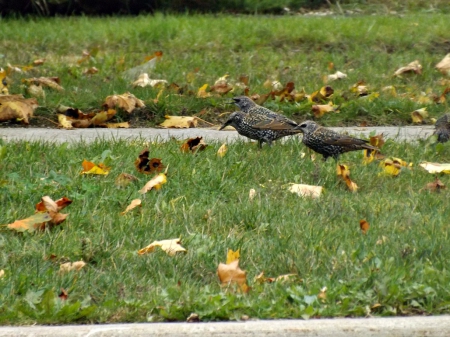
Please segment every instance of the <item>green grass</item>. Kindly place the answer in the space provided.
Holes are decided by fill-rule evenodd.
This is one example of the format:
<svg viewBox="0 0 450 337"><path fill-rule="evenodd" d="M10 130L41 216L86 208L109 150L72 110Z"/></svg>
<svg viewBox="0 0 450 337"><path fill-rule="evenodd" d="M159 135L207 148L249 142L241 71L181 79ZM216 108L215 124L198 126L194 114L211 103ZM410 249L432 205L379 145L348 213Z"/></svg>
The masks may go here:
<svg viewBox="0 0 450 337"><path fill-rule="evenodd" d="M61 226L43 232L21 234L0 226L0 268L6 272L0 280L0 324L174 321L185 320L192 311L200 315L201 320L239 320L244 314L254 318L286 318L376 316L449 313L450 293L447 286L450 280L447 212L449 193L445 188L439 194L421 189L435 178L417 165L423 161L449 162L448 143L438 151L424 143L414 145L387 141L382 152L414 163L412 170L406 169L397 177L380 176L381 169L375 162L365 166L361 164L362 152L342 155L341 161L350 165L351 177L361 188L353 194L335 177L335 162L311 161L308 154L302 159L299 154L306 149L297 138L259 150L253 143L233 142L224 158L215 156L220 143L211 143L206 150L195 155L180 153L178 142L150 143L144 139L131 142L120 141L67 145L33 142L4 143L0 165L0 225L33 215L35 205L44 194L56 199L66 196L74 202L63 211L71 214ZM152 177L135 172L134 161L141 150L148 145L151 156L158 157L168 166L168 181L160 191L151 191L144 196L142 208L124 216L119 215L133 198L140 197L138 190ZM247 295L220 288L216 272L218 264L225 261L228 249L241 250L240 267L247 271L251 291ZM153 241L180 237L187 253L171 257L161 251L141 256L136 252ZM99 160L103 155L109 159L112 170L108 176L80 176L82 159ZM319 200L298 197L287 191L290 182L325 186L325 191ZM287 282L257 284L253 278L263 270L268 277L294 273L299 277ZM79 273L59 274L59 263L82 260L88 263ZM115 188L114 180L122 172L135 174L140 180L123 189ZM362 235L359 228L359 219L365 219L371 224L367 235ZM68 301L62 302L57 297L62 287L68 291ZM316 297L322 287L327 287L327 298L319 301ZM258 194L249 202L248 194L252 187ZM446 175L439 178L448 186L450 182Z"/></svg>
<svg viewBox="0 0 450 337"><path fill-rule="evenodd" d="M121 78L122 72L144 62L144 58L159 49L165 54L149 76L183 86L195 93L204 84L213 85L216 79L227 73L231 82L236 82L241 74L249 75L250 93L264 94L271 91L262 85L268 79L275 79L284 84L292 80L298 90L304 88L308 95L324 86L323 77L338 70L348 74L348 79L329 83L334 89L333 103L341 105L340 114L327 114L319 121L326 125L355 125L363 122L372 125L396 124L401 125L411 124L410 112L426 105L431 117L437 117L448 109L448 104L421 104L409 98L422 92L439 96L448 85L439 83L442 76L434 67L448 52L450 42L448 32L449 14L412 14L401 15L366 15L315 17L305 16L172 16L168 15L98 18L75 17L46 19L1 19L2 29L0 33L0 66L13 65L26 65L38 58L46 58L45 65L32 69L28 74L11 74L10 94L24 91L21 79L36 76L59 76L65 92L47 91L46 99L39 99L38 116L54 118L59 104L79 108L85 111L100 109L105 97L112 94L130 91L147 103L147 107L135 125L151 126L162 121L163 115L198 114L215 123L223 122L222 112L231 110L224 102L231 97L243 93L240 88L221 97L202 99L186 93L180 97L166 90L157 103L152 102L160 89L131 87L131 82ZM268 100L264 105L299 120L312 119L311 102L290 103ZM381 95L372 101L355 97L348 89L359 80L364 80L372 91ZM416 59L423 65L423 74L393 78L394 71ZM95 58L80 66L76 64L84 50L91 50L98 46L99 51ZM92 76L82 75L83 70L91 66L98 67L99 73ZM394 98L381 88L393 84L398 95ZM42 124L45 120L37 118L31 124ZM188 81L189 74L197 71L192 81ZM330 61L335 65L333 70L328 69Z"/></svg>

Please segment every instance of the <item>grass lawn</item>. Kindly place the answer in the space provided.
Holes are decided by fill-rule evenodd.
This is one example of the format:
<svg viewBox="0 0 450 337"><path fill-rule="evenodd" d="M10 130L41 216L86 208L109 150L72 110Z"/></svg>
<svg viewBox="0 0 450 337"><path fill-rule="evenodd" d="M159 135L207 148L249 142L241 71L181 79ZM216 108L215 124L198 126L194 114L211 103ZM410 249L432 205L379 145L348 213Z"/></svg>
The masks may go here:
<svg viewBox="0 0 450 337"><path fill-rule="evenodd" d="M56 121L56 110L59 105L71 106L86 111L100 110L106 96L130 91L146 103L147 107L129 114L119 114L118 121L132 119L131 126L151 126L162 122L165 115L197 115L215 124L222 122L227 117L221 113L235 109L223 103L231 97L243 93L243 89L236 87L232 92L207 98L197 98L197 90L205 84L210 88L218 78L226 74L230 83L235 84L243 73L249 77L249 94L267 94L273 89L263 85L268 80L277 80L283 85L293 82L297 91L311 94L325 85L324 76L340 71L349 75L346 79L328 83L334 90L334 95L321 103L332 102L339 107L339 113L328 113L319 120L326 125L383 125L387 124L406 125L412 123L411 112L425 106L432 118L439 116L448 109L448 96L439 105L433 100L442 95L450 83L433 67L449 52L450 38L448 31L449 14L364 15L315 17L311 16L168 16L159 14L154 16L94 18L76 17L45 19L1 19L0 44L0 66L25 66L37 59L45 58L45 63L24 73L10 73L9 78L9 93L22 93L28 96L21 79L42 76L58 76L65 91L61 92L45 89L46 98L38 98L37 118L31 120L32 125L56 126L42 117ZM132 88L133 79L123 79L123 72L141 64L156 51L162 51L163 55L149 75L153 79L164 79L183 88L183 95L178 95L169 89L164 90L155 102L160 88ZM277 111L281 111L299 121L313 118L310 101L306 99L295 102L279 101L279 97L265 101L265 106ZM422 74L393 77L394 71L417 59L422 66ZM350 90L358 81L365 81L370 96L360 97ZM94 56L79 64L83 51L91 52ZM83 75L84 71L95 66L99 71L96 75Z"/></svg>
<svg viewBox="0 0 450 337"><path fill-rule="evenodd" d="M180 142L150 143L144 139L132 142L99 142L92 144L61 145L33 142L4 143L0 168L0 223L5 225L34 214L34 206L45 194L55 199L66 196L74 202L61 212L69 214L67 220L57 227L43 232L21 233L0 226L0 268L5 274L0 279L0 324L166 321L185 320L194 311L203 320L238 320L244 315L254 318L298 318L378 315L382 316L449 313L450 292L447 286L450 276L447 266L450 255L448 243L449 222L447 216L449 193L445 188L439 193L422 189L435 178L417 165L423 161L446 162L450 160L448 143L438 151L424 143L414 145L389 141L383 146L383 153L413 163L412 169L404 168L398 177L384 176L377 162L362 165L362 152L344 154L340 161L350 166L352 178L360 188L354 194L337 178L334 161L311 160L297 137L261 150L254 144L243 142L232 143L223 159L215 155L221 143L210 143L206 150L195 155L180 152ZM141 150L149 146L151 157L159 157L167 167L167 184L142 196L137 191L152 177L137 172L133 164ZM221 288L216 272L219 262L225 262L228 249L241 250L240 267L246 271L250 291L245 295L232 287ZM179 237L187 252L171 256L160 250L139 256L137 251L154 241ZM319 199L301 198L287 190L291 182L323 186L326 190ZM102 157L112 168L107 176L80 175L82 159L101 161ZM263 271L268 278L291 273L298 275L284 282L258 283L253 279ZM133 174L139 179L124 188L115 187L115 180L121 172ZM60 264L82 260L88 264L77 272L59 273ZM135 198L142 198L142 207L122 216L120 212ZM360 231L360 219L368 220L370 227L365 235ZM62 288L68 293L67 301L58 298ZM249 191L252 187L256 192L254 199L249 201ZM449 180L446 175L439 178L448 186Z"/></svg>

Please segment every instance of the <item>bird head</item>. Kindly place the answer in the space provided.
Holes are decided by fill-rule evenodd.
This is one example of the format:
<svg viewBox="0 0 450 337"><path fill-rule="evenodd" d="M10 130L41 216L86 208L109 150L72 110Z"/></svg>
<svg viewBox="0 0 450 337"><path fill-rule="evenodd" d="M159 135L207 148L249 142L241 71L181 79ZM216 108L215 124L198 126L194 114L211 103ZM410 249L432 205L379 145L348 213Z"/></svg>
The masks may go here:
<svg viewBox="0 0 450 337"><path fill-rule="evenodd" d="M299 129L302 133L306 134L311 133L318 129L319 127L319 125L313 121L311 121L307 120L299 124L299 126L294 129Z"/></svg>
<svg viewBox="0 0 450 337"><path fill-rule="evenodd" d="M243 117L243 113L241 112L236 111L236 112L231 113L229 117L225 123L223 124L219 130L221 130L225 128L226 126L230 125L234 127L235 127L236 123L238 123Z"/></svg>
<svg viewBox="0 0 450 337"><path fill-rule="evenodd" d="M255 102L250 98L246 96L238 96L233 98L235 104L239 107L241 111L246 112L252 107L255 106Z"/></svg>

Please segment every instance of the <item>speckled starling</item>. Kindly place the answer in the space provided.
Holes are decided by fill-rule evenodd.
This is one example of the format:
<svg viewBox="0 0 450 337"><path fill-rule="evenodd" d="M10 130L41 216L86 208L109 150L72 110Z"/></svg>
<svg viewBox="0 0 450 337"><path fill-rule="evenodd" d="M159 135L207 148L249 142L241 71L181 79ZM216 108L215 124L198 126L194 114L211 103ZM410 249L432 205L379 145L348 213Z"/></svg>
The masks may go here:
<svg viewBox="0 0 450 337"><path fill-rule="evenodd" d="M450 113L449 113L442 116L436 121L435 126L435 130L434 134L437 135L437 141L441 143L447 142L450 138Z"/></svg>
<svg viewBox="0 0 450 337"><path fill-rule="evenodd" d="M298 130L303 133L303 137L302 142L314 151L323 155L323 159L326 161L328 157L332 157L336 160L338 160L340 154L347 152L365 149L372 150L378 150L378 148L367 144L368 141L341 134L329 129L323 127L312 121L304 121L294 130Z"/></svg>
<svg viewBox="0 0 450 337"><path fill-rule="evenodd" d="M272 122L277 121L283 124L285 124L293 128L299 125L294 121L281 114L276 113L269 109L261 106L257 104L250 98L246 96L238 96L233 98L234 102L240 109L243 113L255 115L260 115L261 119L258 126L263 126ZM266 115L266 118L262 117Z"/></svg>
<svg viewBox="0 0 450 337"><path fill-rule="evenodd" d="M262 147L262 143L265 142L270 146L274 140L290 135L297 133L297 131L289 130L277 130L263 129L255 128L254 125L263 122L263 123L267 121L267 116L260 115L251 113L245 113L240 111L236 111L231 114L228 119L221 127L219 130L221 130L229 125L233 126L240 135L247 137L254 140L257 140L260 148Z"/></svg>

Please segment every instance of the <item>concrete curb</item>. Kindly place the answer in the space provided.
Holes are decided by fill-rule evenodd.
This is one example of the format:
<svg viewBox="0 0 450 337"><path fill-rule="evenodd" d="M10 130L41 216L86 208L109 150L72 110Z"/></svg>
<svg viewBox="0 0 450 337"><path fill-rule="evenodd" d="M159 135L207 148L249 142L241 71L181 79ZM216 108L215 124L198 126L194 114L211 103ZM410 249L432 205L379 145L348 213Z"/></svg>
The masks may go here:
<svg viewBox="0 0 450 337"><path fill-rule="evenodd" d="M164 141L173 137L179 139L201 136L208 140L231 141L238 139L247 139L238 135L236 131L219 131L216 129L200 128L182 129L161 129L149 128L127 129L107 129L103 128L66 130L56 129L34 128L0 128L0 139L7 141L25 140L30 141L48 141L57 143L82 141L91 142L97 139L105 139L109 140L120 139L135 139L158 140ZM353 135L368 137L371 132L375 132L376 134L383 133L386 138L394 139L398 141L411 140L430 137L434 129L433 126L411 126L406 127L355 127L331 128L339 132L346 132Z"/></svg>
<svg viewBox="0 0 450 337"><path fill-rule="evenodd" d="M450 335L450 316L433 316L425 317L364 318L347 319L343 318L335 319L287 320L232 322L196 323L151 323L95 325L61 326L1 327L0 328L0 337L25 336L41 337L46 336L75 337L82 336L105 337L128 336L138 337L151 336L170 336L174 337L183 336L213 336L217 337L242 336L268 336L280 336L284 337L295 336L352 337L356 336L373 337L388 337L399 336L410 337L429 336L442 337Z"/></svg>

